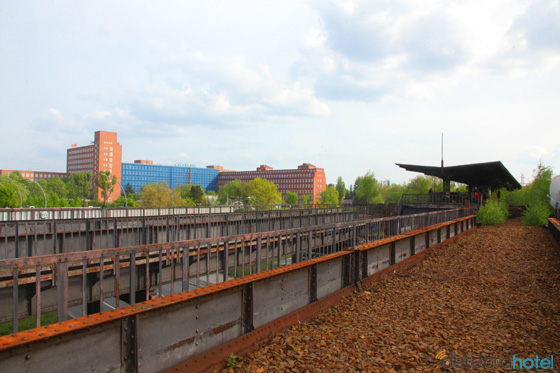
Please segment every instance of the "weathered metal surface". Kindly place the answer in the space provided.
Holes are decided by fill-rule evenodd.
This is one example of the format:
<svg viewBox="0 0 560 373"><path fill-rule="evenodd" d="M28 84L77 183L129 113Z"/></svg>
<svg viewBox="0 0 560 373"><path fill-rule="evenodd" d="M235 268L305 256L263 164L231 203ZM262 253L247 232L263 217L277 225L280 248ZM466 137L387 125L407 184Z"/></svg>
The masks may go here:
<svg viewBox="0 0 560 373"><path fill-rule="evenodd" d="M411 256L410 247L410 243L411 239L409 236L408 238L404 238L401 240L395 242L395 263L401 262L402 261Z"/></svg>
<svg viewBox="0 0 560 373"><path fill-rule="evenodd" d="M347 287L341 290L278 319L245 335L198 355L186 361L169 368L162 371L164 373L182 372L187 373L207 371L214 367L223 367L225 360L229 357L231 353L237 354L249 351L264 343L275 334L293 325L303 322L313 316L337 304L343 297L351 295L353 291L352 287Z"/></svg>
<svg viewBox="0 0 560 373"><path fill-rule="evenodd" d="M391 243L387 243L383 245L377 246L377 250L367 250L367 275L370 276L377 272L386 268L390 266L391 256Z"/></svg>
<svg viewBox="0 0 560 373"><path fill-rule="evenodd" d="M287 229L279 231L211 238L128 247L5 260L0 263L0 320L9 322L17 312L18 317L30 316L29 310L38 309L31 304L35 294L27 287L20 286L14 290L21 290L18 295L17 309L10 313L7 309L5 287L13 286L12 269L18 267L19 285L31 284L36 281L36 267L42 268L41 280L52 280L59 296L53 300L51 288L43 289L43 306L38 308L45 311L56 310L58 304L71 306L82 304L82 314L86 314L85 303L98 302L89 312L103 309L103 300L123 294L129 304L135 304L139 295L141 301L156 296L168 295L175 292L175 280L180 281L181 291L191 287L190 280L196 278L192 285L197 288L215 282L225 281L233 268L233 277L292 263L309 258L321 256L339 250L347 249L355 242L365 242L393 235L431 222L445 220L458 215L456 210L417 216L385 218L350 223L346 222L322 226ZM55 281L53 267L62 268L65 262L67 267L68 281ZM391 264L396 261L396 253L392 249ZM308 248L298 253L297 246ZM64 318L65 310L61 309L60 318ZM170 289L163 290L163 284L168 284ZM99 276L100 269L107 273ZM81 278L81 283L75 279L77 275ZM223 254L225 246L228 254ZM145 264L148 257L150 265Z"/></svg>
<svg viewBox="0 0 560 373"><path fill-rule="evenodd" d="M242 287L237 287L228 291L216 292L189 302L181 302L164 309L160 308L139 315L138 351L139 355L138 365L140 371L155 372L175 365L196 355L198 351L208 350L233 339L243 333L241 316L242 312Z"/></svg>
<svg viewBox="0 0 560 373"><path fill-rule="evenodd" d="M44 343L23 343L18 347L0 353L0 372L41 372L50 373L83 371L92 372L121 372L121 352L120 345L121 341L120 322L108 322L89 329L83 328L77 333L72 331L77 322L73 321L54 326L39 328L40 333L48 334L51 329L60 331L53 333L57 336L50 338ZM19 338L24 339L26 334L22 333L17 334L24 334Z"/></svg>
<svg viewBox="0 0 560 373"><path fill-rule="evenodd" d="M317 299L321 299L339 290L343 287L342 282L342 258L339 258L317 264Z"/></svg>
<svg viewBox="0 0 560 373"><path fill-rule="evenodd" d="M66 355L72 362L53 363L60 371L74 364L83 364L88 370L109 371L124 371L134 369L134 362L125 362L138 355L138 370L150 372L173 366L224 343L230 343L237 338L247 338L243 333L250 330L242 324L251 318L246 314L252 307L254 327L259 328L308 305L313 299L311 292L313 271L330 270L330 262L342 274L345 258L364 258L371 259L369 255L355 256L359 252L381 251L402 241L410 242L410 235L421 236L462 220L475 221L472 216L385 239L380 242L362 244L353 251L344 251L214 285L148 301L101 314L85 317L0 338L0 370L4 371L8 362L19 368L26 369L22 363L28 353L38 354L48 362L61 351L71 353ZM425 255L426 251L398 263L384 272L407 265ZM125 324L129 326L135 320L137 330L128 334L123 333ZM242 295L248 284L253 287L252 296ZM103 356L104 361L96 366L92 356ZM137 352L134 346L132 339L137 340ZM252 302L251 308L242 303ZM84 351L79 351L75 346L79 346Z"/></svg>
<svg viewBox="0 0 560 373"><path fill-rule="evenodd" d="M253 318L254 327L258 328L280 317L296 310L308 304L309 300L308 275L307 268L291 272L289 276L279 276L263 281L257 282L254 287L254 299L259 301L254 304L253 309L254 313Z"/></svg>

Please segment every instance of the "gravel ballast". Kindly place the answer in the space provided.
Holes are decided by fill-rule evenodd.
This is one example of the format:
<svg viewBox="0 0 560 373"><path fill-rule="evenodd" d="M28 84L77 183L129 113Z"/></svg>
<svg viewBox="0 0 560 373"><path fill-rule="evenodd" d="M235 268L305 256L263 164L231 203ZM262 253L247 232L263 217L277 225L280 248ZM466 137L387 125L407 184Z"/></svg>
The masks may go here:
<svg viewBox="0 0 560 373"><path fill-rule="evenodd" d="M373 283L361 292L345 298L333 308L272 338L269 342L240 358L231 357L227 371L244 372L267 372L271 371L316 372L346 371L389 372L444 371L442 359L471 357L471 366L479 358L534 358L537 354L541 359L556 355L555 370L560 371L560 257L553 245L546 229L522 226L519 220L511 220L497 226L483 226L435 250L415 266ZM506 369L488 369L499 372Z"/></svg>

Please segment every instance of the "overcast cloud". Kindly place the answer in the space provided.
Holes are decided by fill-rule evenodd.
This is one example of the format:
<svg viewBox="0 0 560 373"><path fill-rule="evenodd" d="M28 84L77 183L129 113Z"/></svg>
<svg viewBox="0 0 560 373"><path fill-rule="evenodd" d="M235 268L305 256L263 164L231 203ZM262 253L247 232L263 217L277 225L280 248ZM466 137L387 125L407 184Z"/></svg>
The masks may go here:
<svg viewBox="0 0 560 373"><path fill-rule="evenodd" d="M123 162L150 158L157 164L190 163L202 167L217 163L228 169L251 170L265 163L279 170L310 162L324 168L331 184L341 175L348 186L370 169L380 179L402 182L415 176L395 166L395 162L439 165L443 131L446 165L501 160L516 178L528 181L539 160L560 172L560 6L559 0L440 1L259 1L159 1L80 2L60 1L23 1L0 4L0 106L1 110L0 169L65 171L66 150L71 144L88 145L96 130L117 131L123 148Z"/></svg>

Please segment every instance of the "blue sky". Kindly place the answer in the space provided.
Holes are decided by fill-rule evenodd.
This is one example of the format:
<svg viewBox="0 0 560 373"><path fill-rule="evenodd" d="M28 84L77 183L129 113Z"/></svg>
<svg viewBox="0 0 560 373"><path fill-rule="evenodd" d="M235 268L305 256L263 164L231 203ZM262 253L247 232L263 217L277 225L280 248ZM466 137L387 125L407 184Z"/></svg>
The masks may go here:
<svg viewBox="0 0 560 373"><path fill-rule="evenodd" d="M348 185L369 170L379 179L400 183L416 176L395 166L394 162L439 165L443 132L445 165L501 160L517 179L528 181L539 160L560 173L560 2L544 0L520 1L295 1L107 1L85 2L55 0L2 2L0 6L0 127L0 169L65 171L66 149L72 144L87 145L96 130L117 131L123 148L123 161L150 159L159 164L188 163L203 167L210 164L223 165L226 169L251 170L265 163L277 169L293 168L306 161L324 168L330 184L340 175Z"/></svg>

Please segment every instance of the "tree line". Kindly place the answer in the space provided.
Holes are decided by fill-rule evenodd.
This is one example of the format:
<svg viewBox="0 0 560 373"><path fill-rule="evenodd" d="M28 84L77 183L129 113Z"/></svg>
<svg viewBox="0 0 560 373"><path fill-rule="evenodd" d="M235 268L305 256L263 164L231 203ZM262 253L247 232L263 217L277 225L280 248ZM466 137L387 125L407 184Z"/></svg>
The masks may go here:
<svg viewBox="0 0 560 373"><path fill-rule="evenodd" d="M85 173L73 174L68 178L63 178L53 177L46 180L42 179L36 182L23 178L18 171L14 171L7 176L0 177L0 207L44 207L46 196L47 207L81 207L87 205L87 200L90 196L93 177L91 173Z"/></svg>
<svg viewBox="0 0 560 373"><path fill-rule="evenodd" d="M88 206L135 207L193 206L200 205L261 205L298 204L309 205L313 203L312 195L300 195L289 190L284 200L274 183L261 178L257 178L247 183L235 180L221 188L218 192L206 191L198 185L182 185L172 189L165 181L144 185L138 194L130 184L124 186L126 200L123 192L117 200L107 203L109 197L117 185L114 177L107 171L103 171L94 179L92 173L76 173L67 178L54 177L35 182L23 178L17 170L8 175L0 178L0 207L44 207L44 197L39 184L45 192L48 207L84 207ZM430 191L441 191L443 186L440 179L433 177L417 176L404 184L394 184L389 181L378 181L372 172L368 172L363 176L358 177L348 189L340 176L335 185L329 184L317 202L318 205L342 204L346 198L357 204L372 204L397 202L403 193L416 194L424 194ZM93 184L99 189L101 198L91 195ZM466 187L452 184L452 191L466 191Z"/></svg>
<svg viewBox="0 0 560 373"><path fill-rule="evenodd" d="M285 200L273 182L258 178L246 183L239 180L235 180L219 189L217 193L213 191L205 191L200 185L181 185L172 189L165 181L144 185L138 194L130 184L124 186L126 194L126 201L123 192L117 200L107 203L108 197L116 186L116 179L106 171L102 171L94 181L92 173L83 173L73 174L67 178L52 178L35 182L23 178L19 172L15 171L8 176L0 176L0 207L24 207L31 206L44 207L44 196L37 184L44 190L47 201L47 207L83 207L87 206L138 207L192 206L201 205L261 205L298 204L309 205L313 203L311 195L300 195L288 190ZM378 180L373 173L368 171L365 175L357 177L354 183L347 188L341 176L337 178L336 184L329 184L315 204L322 205L342 204L345 200L355 204L374 204L397 203L402 194L424 194L443 191L443 181L437 177L419 175L402 184L391 183L390 180ZM539 165L539 177L535 177L535 188L546 189L546 182L540 182L544 178L549 182L552 172L549 168ZM527 187L514 194L503 194L511 205L515 198L520 205L531 198ZM451 192L468 192L465 185L451 182ZM101 198L91 195L93 185L100 189Z"/></svg>

